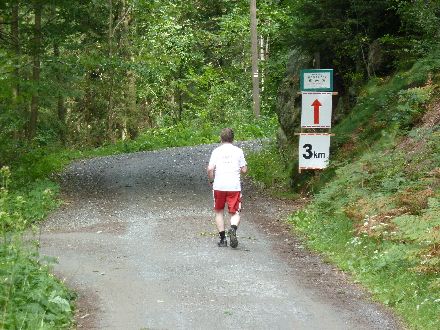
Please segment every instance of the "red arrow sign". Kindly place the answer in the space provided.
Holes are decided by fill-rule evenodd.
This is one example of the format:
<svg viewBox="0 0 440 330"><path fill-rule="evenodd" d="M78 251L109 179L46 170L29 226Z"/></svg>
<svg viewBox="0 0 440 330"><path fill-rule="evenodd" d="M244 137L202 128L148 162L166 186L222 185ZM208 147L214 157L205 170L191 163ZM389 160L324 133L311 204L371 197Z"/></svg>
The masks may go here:
<svg viewBox="0 0 440 330"><path fill-rule="evenodd" d="M319 107L322 106L318 99L314 99L316 100L312 103L312 105L314 108L314 124L319 124Z"/></svg>

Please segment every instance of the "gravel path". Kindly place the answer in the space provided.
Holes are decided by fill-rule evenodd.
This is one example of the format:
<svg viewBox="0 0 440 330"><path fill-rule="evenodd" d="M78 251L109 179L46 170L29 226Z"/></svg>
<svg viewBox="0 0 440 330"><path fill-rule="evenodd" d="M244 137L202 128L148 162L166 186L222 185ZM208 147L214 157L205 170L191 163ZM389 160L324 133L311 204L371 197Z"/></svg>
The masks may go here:
<svg viewBox="0 0 440 330"><path fill-rule="evenodd" d="M348 282L345 275L304 249L300 242L292 237L282 219L300 203L271 200L255 190L247 182L244 186L244 206L241 226L238 231L239 245L237 249L216 247L217 236L213 220L211 191L206 179L205 168L214 145L200 146L98 158L74 163L62 176L63 193L66 204L51 216L42 229L41 241L42 253L58 257L59 263L55 269L56 273L78 292L77 322L79 328L96 329L395 329L402 328L388 310L370 301L365 291ZM245 148L256 148L256 142L244 144Z"/></svg>

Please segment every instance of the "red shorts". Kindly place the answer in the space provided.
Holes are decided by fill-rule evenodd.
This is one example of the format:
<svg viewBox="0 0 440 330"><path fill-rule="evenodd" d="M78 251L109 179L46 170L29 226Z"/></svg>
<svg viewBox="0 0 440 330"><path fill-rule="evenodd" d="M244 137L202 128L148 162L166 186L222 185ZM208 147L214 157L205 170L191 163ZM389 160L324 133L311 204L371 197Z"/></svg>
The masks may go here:
<svg viewBox="0 0 440 330"><path fill-rule="evenodd" d="M217 211L223 210L225 206L226 202L228 205L228 210L230 214L234 214L240 211L241 207L241 192L239 191L221 191L215 190L213 191L214 197L214 209Z"/></svg>

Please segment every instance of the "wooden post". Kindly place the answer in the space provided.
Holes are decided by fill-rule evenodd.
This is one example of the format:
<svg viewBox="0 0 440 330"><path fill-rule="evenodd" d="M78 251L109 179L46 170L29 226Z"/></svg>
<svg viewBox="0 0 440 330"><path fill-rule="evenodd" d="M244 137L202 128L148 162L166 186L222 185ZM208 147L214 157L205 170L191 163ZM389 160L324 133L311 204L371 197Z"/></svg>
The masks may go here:
<svg viewBox="0 0 440 330"><path fill-rule="evenodd" d="M251 0L250 7L251 32L251 42L252 64L252 72L253 94L253 108L256 119L260 116L260 89L259 82L258 59L258 44L257 29L256 6L256 0Z"/></svg>
<svg viewBox="0 0 440 330"><path fill-rule="evenodd" d="M114 116L113 111L113 96L114 74L113 67L111 67L109 86L108 93L107 126L107 132L108 136L113 143L115 141L115 137L113 133L113 120ZM114 35L113 22L114 18L113 11L113 0L109 0L109 5L108 28L108 55L110 60L113 60L113 41Z"/></svg>

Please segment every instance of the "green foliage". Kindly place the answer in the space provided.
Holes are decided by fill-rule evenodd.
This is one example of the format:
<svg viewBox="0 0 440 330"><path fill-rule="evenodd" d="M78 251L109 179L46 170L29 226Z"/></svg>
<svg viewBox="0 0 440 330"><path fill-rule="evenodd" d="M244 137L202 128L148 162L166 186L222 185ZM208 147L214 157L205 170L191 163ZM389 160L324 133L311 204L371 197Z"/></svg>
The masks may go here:
<svg viewBox="0 0 440 330"><path fill-rule="evenodd" d="M5 235L12 232L21 232L28 228L31 224L44 218L48 212L58 206L58 202L55 198L58 193L58 186L49 181L37 181L28 185L26 191L15 190L10 192L11 182L11 174L8 167L3 167L0 171L0 177L2 181L0 188L0 234Z"/></svg>
<svg viewBox="0 0 440 330"><path fill-rule="evenodd" d="M401 123L402 126L407 126L415 121L416 117L424 112L424 106L431 98L433 90L433 86L425 86L421 87L410 88L403 90L398 93L398 104L396 108L396 112L392 120Z"/></svg>
<svg viewBox="0 0 440 330"><path fill-rule="evenodd" d="M300 49L311 55L320 53L320 64L322 68L328 67L335 69L335 88L342 94L350 94L350 102L355 101L354 97L358 88L371 78L387 76L397 69L407 69L420 59L428 55L434 47L438 47L438 38L440 34L440 6L438 1L406 1L402 0L370 1L357 0L323 1L306 0L302 1L282 1L290 4L282 8L284 13L290 13L289 27L281 34L284 41L280 44L279 34L276 35L277 40L273 47L289 45L289 49Z"/></svg>
<svg viewBox="0 0 440 330"><path fill-rule="evenodd" d="M9 192L11 181L11 173L7 167L3 167L0 171L0 281L0 327L7 329L54 329L71 328L73 317L72 304L74 297L70 291L51 274L50 259L44 264L40 259L38 252L38 244L23 238L23 234L33 222L41 219L57 204L54 200L53 185L42 182L36 182L34 186L28 188L27 193L23 195Z"/></svg>
<svg viewBox="0 0 440 330"><path fill-rule="evenodd" d="M408 260L416 265L415 270L422 272L433 272L438 274L440 270L440 209L439 193L438 191L435 198L428 198L427 208L422 210L419 215L403 215L393 219L393 223L398 229L394 238L403 242L407 242L415 245L414 249L405 255Z"/></svg>
<svg viewBox="0 0 440 330"><path fill-rule="evenodd" d="M0 156L2 164L10 164L15 155L10 151L26 140L29 126L29 108L33 96L38 96L37 135L31 138L34 146L46 147L60 142L64 146L83 147L96 147L122 140L135 139L142 131L170 127L195 120L203 126L211 125L217 127L237 120L241 122L248 121L252 114L249 27L249 6L247 1L220 1L194 0L177 3L173 1L116 0L100 2L59 1L7 2L0 8L0 17L4 22L4 32L0 36L4 48L0 51L0 106L2 110L0 117ZM262 113L270 117L273 113L277 83L282 75L288 51L283 31L288 30L292 17L289 13L290 2L282 3L272 0L259 1L259 30L266 49L273 50L273 56L266 56L262 66ZM36 3L43 6L40 56L41 74L38 81L34 81L30 64L35 57L33 43L36 38L33 23ZM18 38L12 36L13 9L18 9Z"/></svg>
<svg viewBox="0 0 440 330"><path fill-rule="evenodd" d="M219 134L222 128L227 127L233 128L235 133L235 140L240 141L268 137L274 134L276 127L276 119L273 117L262 117L258 120L250 119L247 121L230 121L218 126L211 125L200 121L182 122L172 126L161 128L156 128L147 130L141 134L137 139L129 141L127 140L103 146L98 148L75 152L68 152L64 154L65 159L99 156L122 153L155 150L171 147L192 146L202 144L217 143L219 140Z"/></svg>
<svg viewBox="0 0 440 330"><path fill-rule="evenodd" d="M401 18L401 31L404 33L400 39L400 61L402 64L411 63L430 53L432 46L438 43L438 38L440 31L440 5L438 1L430 1L416 0L411 2L399 0L391 1L392 9L395 9Z"/></svg>
<svg viewBox="0 0 440 330"><path fill-rule="evenodd" d="M435 94L435 87L430 81L432 74L440 69L439 48L434 48L430 54L413 65L411 69L397 73L389 79L379 78L371 79L362 90L352 111L338 123L334 129L336 135L332 142L332 148L344 147L341 151L345 159L369 150L370 146L386 135L393 136L398 131L411 129L418 121L426 110L426 105Z"/></svg>
<svg viewBox="0 0 440 330"><path fill-rule="evenodd" d="M247 154L247 159L249 170L249 175L256 184L278 196L289 197L293 197L290 192L289 177L291 169L286 168L286 163L282 157L282 155L277 148L275 143L271 142L262 147L264 148L257 152L251 152Z"/></svg>
<svg viewBox="0 0 440 330"><path fill-rule="evenodd" d="M8 239L7 243L3 240L0 245L0 280L2 284L0 291L0 327L6 329L67 329L72 326L73 312L71 305L73 298L72 293L50 273L50 266L42 265L35 248L24 247L20 239L14 237Z"/></svg>
<svg viewBox="0 0 440 330"><path fill-rule="evenodd" d="M295 231L303 236L309 246L323 254L342 269L351 273L355 279L367 287L379 301L394 308L412 329L437 329L440 325L438 317L440 313L440 231L440 189L439 173L440 161L440 136L436 119L440 95L438 90L440 61L438 48L434 47L429 55L419 60L409 70L399 72L388 78L374 78L362 89L357 103L348 116L342 119L332 130L336 135L332 140L332 161L325 173L315 175L305 183L316 193L310 205L292 215L290 221ZM255 178L269 184L279 178L277 171L269 170L275 166L265 150L256 160L251 160L250 164L268 164L267 170L261 165L256 167Z"/></svg>
<svg viewBox="0 0 440 330"><path fill-rule="evenodd" d="M184 118L189 119L197 119L207 123L216 123L213 125L218 125L235 119L239 121L249 117L250 109L247 96L251 88L250 83L243 77L244 84L239 84L235 81L226 79L220 68L216 68L208 66L203 69L203 74L195 74L190 76L191 88L187 91L192 100L191 104L188 105L188 111Z"/></svg>

